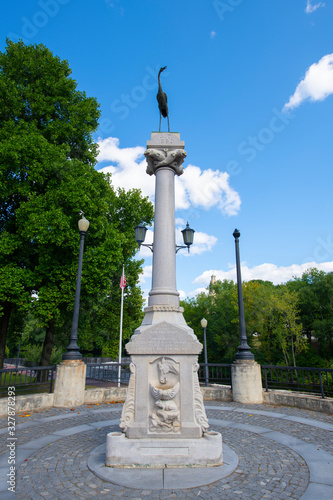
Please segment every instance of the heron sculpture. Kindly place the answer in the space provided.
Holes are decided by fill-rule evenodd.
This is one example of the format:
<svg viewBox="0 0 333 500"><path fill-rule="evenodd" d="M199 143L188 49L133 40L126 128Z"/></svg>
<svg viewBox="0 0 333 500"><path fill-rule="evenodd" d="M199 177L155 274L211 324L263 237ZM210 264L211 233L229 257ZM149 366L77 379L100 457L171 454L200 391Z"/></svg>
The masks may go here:
<svg viewBox="0 0 333 500"><path fill-rule="evenodd" d="M167 96L165 92L163 92L160 80L160 76L162 72L166 69L167 66L160 68L158 75L158 92L156 98L157 96L158 105L160 113L159 132L161 132L161 117L167 118L168 122L168 132L170 132L169 120L169 116L167 100Z"/></svg>

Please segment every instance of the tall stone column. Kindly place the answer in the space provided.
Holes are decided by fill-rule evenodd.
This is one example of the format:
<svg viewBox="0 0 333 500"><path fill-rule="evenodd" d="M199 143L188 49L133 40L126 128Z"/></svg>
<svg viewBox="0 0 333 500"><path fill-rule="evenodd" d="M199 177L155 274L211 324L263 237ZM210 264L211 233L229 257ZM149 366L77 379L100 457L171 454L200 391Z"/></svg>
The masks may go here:
<svg viewBox="0 0 333 500"><path fill-rule="evenodd" d="M179 294L176 289L176 265L175 242L175 212L174 183L175 169L169 166L161 166L155 169L156 178L155 187L155 209L154 232L153 268L152 279L152 289L149 294L149 305L166 305L179 306ZM147 150L147 156L149 158L148 154L155 150Z"/></svg>
<svg viewBox="0 0 333 500"><path fill-rule="evenodd" d="M106 465L114 467L154 467L175 466L180 467L222 465L222 435L208 430L209 426L204 407L198 377L198 356L202 348L192 329L188 327L183 316L183 310L179 305L179 294L176 288L175 200L174 187L174 176L182 174L182 164L186 155L184 144L177 133L152 133L152 139L148 141L145 155L147 159L147 173L155 176L155 206L152 287L142 324L134 333L126 348L131 357L131 376L120 423L123 433L111 433L107 435L106 458Z"/></svg>

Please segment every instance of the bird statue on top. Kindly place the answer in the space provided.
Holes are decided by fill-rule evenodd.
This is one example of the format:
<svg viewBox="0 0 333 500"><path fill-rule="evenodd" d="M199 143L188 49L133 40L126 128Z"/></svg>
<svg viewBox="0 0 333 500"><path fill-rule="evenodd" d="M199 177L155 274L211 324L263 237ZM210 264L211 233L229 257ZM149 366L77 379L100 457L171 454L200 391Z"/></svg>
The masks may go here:
<svg viewBox="0 0 333 500"><path fill-rule="evenodd" d="M159 132L161 132L161 117L167 118L168 122L168 132L170 132L169 120L169 116L167 100L167 96L165 92L163 92L160 80L160 76L163 71L167 68L167 66L160 68L158 75L158 92L156 98L157 96L158 105L160 113Z"/></svg>

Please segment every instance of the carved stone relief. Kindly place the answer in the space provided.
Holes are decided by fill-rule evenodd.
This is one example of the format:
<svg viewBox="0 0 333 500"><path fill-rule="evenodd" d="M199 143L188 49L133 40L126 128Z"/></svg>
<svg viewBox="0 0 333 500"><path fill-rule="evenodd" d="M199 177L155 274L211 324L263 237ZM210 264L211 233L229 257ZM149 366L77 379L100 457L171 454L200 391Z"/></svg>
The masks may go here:
<svg viewBox="0 0 333 500"><path fill-rule="evenodd" d="M193 365L194 397L194 404L195 418L197 422L200 426L203 434L206 432L209 427L209 425L204 406L202 394L199 383L198 373L199 365L197 362Z"/></svg>
<svg viewBox="0 0 333 500"><path fill-rule="evenodd" d="M159 357L150 364L150 396L149 431L153 433L180 432L179 392L179 366L172 358L166 357Z"/></svg>
<svg viewBox="0 0 333 500"><path fill-rule="evenodd" d="M128 427L134 419L135 401L135 384L136 368L134 363L130 363L130 370L131 374L127 391L125 404L124 404L121 417L119 426L122 428L123 432L126 432Z"/></svg>
<svg viewBox="0 0 333 500"><path fill-rule="evenodd" d="M153 175L158 167L166 166L170 167L174 169L177 175L182 175L183 171L182 164L187 155L183 149L175 149L171 150L165 149L155 149L147 149L144 154L147 160L147 167L146 171L148 175Z"/></svg>

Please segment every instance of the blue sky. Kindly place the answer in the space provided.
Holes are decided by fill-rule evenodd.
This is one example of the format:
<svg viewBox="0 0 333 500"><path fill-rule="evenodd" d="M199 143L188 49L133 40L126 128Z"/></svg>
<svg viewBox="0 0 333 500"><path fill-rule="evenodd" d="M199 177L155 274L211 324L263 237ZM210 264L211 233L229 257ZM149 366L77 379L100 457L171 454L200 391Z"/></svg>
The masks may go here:
<svg viewBox="0 0 333 500"><path fill-rule="evenodd" d="M158 129L159 116L156 99L158 69L165 65L169 66L162 76L162 88L168 95L171 130L180 133L187 152L183 176L176 179L176 228L182 229L187 220L196 231L191 253L182 251L177 254L177 284L182 296L192 295L207 287L213 270L219 279L235 279L235 257L233 232L236 227L241 231L240 246L243 279L267 279L276 283L283 282L313 266L333 272L332 185L333 150L332 129L333 105L333 6L331 1L283 0L167 0L144 0L137 2L126 0L17 0L2 3L0 25L0 50L4 50L6 35L15 40L21 38L28 43L43 43L61 58L68 60L79 89L97 98L101 106L100 127L94 138L100 143L100 161L97 168L112 172L114 186L139 188L153 199L154 179L145 173L144 149L151 132ZM146 257L142 286L146 293L150 290L151 254L147 248L137 255Z"/></svg>

